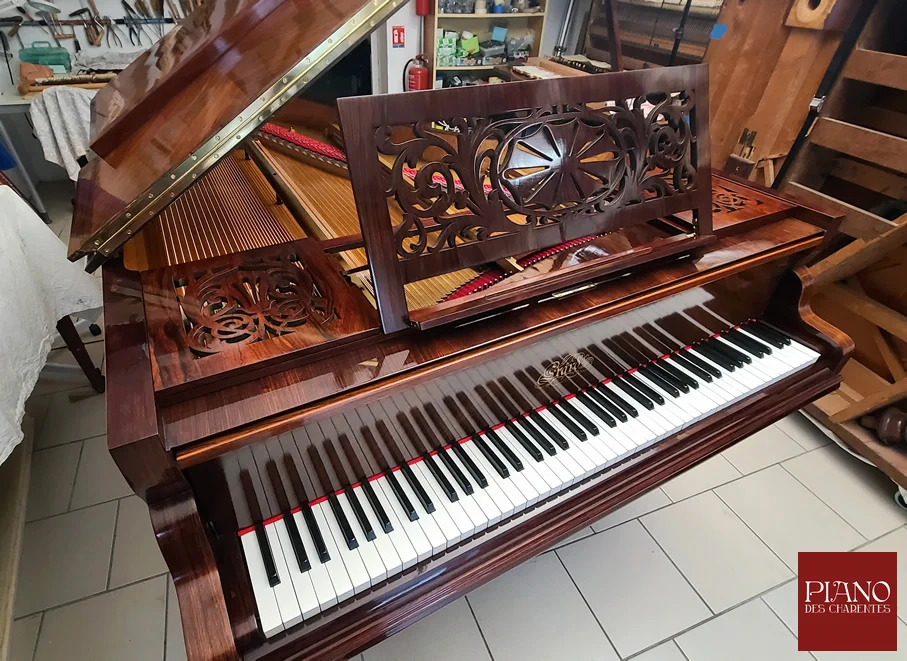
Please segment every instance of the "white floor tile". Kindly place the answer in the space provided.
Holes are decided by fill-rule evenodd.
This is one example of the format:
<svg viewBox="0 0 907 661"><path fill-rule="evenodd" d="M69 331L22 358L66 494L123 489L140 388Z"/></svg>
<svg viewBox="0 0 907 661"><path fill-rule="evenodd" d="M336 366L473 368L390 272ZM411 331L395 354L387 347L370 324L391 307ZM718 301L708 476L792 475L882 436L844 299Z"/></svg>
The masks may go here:
<svg viewBox="0 0 907 661"><path fill-rule="evenodd" d="M753 434L721 453L737 470L745 475L804 453L804 449L779 428L773 425Z"/></svg>
<svg viewBox="0 0 907 661"><path fill-rule="evenodd" d="M864 538L780 466L774 466L716 489L718 496L796 573L799 551L848 551L864 542Z"/></svg>
<svg viewBox="0 0 907 661"><path fill-rule="evenodd" d="M552 659L596 659L617 661L618 658L567 572L555 554L545 554L520 566L470 594L468 598L494 660L545 661Z"/></svg>
<svg viewBox="0 0 907 661"><path fill-rule="evenodd" d="M647 515L640 520L714 612L724 611L792 577L792 573L776 555L712 492L707 492Z"/></svg>
<svg viewBox="0 0 907 661"><path fill-rule="evenodd" d="M162 576L116 590L51 611L46 614L39 639L35 661L151 661L159 661L163 658L166 585L166 577Z"/></svg>
<svg viewBox="0 0 907 661"><path fill-rule="evenodd" d="M179 606L175 589L172 579L168 576L167 580L168 586L167 604L166 625L166 640L165 661L186 661L187 657L180 616Z"/></svg>
<svg viewBox="0 0 907 661"><path fill-rule="evenodd" d="M710 611L638 521L630 522L598 534L557 551L580 590L621 656L626 657L674 635L710 616Z"/></svg>
<svg viewBox="0 0 907 661"><path fill-rule="evenodd" d="M812 450L828 444L832 442L830 438L818 428L805 416L799 412L795 412L775 423L778 427L806 450Z"/></svg>
<svg viewBox="0 0 907 661"><path fill-rule="evenodd" d="M798 634L798 587L797 580L791 580L766 594L762 598L779 619L792 631L796 637Z"/></svg>
<svg viewBox="0 0 907 661"><path fill-rule="evenodd" d="M133 492L115 464L108 450L106 436L101 436L85 440L75 484L70 509L74 509L131 495Z"/></svg>
<svg viewBox="0 0 907 661"><path fill-rule="evenodd" d="M77 442L33 452L27 506L27 521L30 521L62 513L68 510L82 447L82 442Z"/></svg>
<svg viewBox="0 0 907 661"><path fill-rule="evenodd" d="M155 538L146 504L137 495L121 500L117 523L109 585L111 589L123 585L161 574L166 572L167 568Z"/></svg>
<svg viewBox="0 0 907 661"><path fill-rule="evenodd" d="M907 523L907 514L896 505L893 496L896 487L882 472L852 456L834 443L783 463L783 467L868 539L874 539Z"/></svg>
<svg viewBox="0 0 907 661"><path fill-rule="evenodd" d="M37 641L42 616L40 613L32 616L16 620L12 623L10 644L9 651L9 661L32 661Z"/></svg>
<svg viewBox="0 0 907 661"><path fill-rule="evenodd" d="M26 524L21 557L15 611L16 618L104 591L106 587L117 505L116 503L107 503Z"/></svg>
<svg viewBox="0 0 907 661"><path fill-rule="evenodd" d="M739 478L742 474L720 454L697 465L662 485L662 489L672 501L676 502Z"/></svg>
<svg viewBox="0 0 907 661"><path fill-rule="evenodd" d="M722 615L676 638L679 647L690 661L806 661L811 659L808 652L797 652L797 639L761 600L754 600Z"/></svg>
<svg viewBox="0 0 907 661"><path fill-rule="evenodd" d="M600 532L616 526L670 504L671 500L659 487L644 494L593 523L592 527L595 532Z"/></svg>
<svg viewBox="0 0 907 661"><path fill-rule="evenodd" d="M87 386L87 379L81 371L74 377L67 375L65 378L46 369L41 374L33 391L34 395L50 394ZM48 356L47 363L72 366L79 366L73 355L67 348L53 349ZM96 342L86 345L86 349L95 366L103 370L104 342Z"/></svg>
<svg viewBox="0 0 907 661"><path fill-rule="evenodd" d="M898 582L901 591L907 590L907 529L902 528L888 534L861 548L860 552L897 552ZM907 597L899 595L898 614L903 619L907 619Z"/></svg>
<svg viewBox="0 0 907 661"><path fill-rule="evenodd" d="M363 661L399 661L404 659L415 661L459 661L465 659L479 661L490 658L479 630L464 597L449 605L363 653Z"/></svg>
<svg viewBox="0 0 907 661"><path fill-rule="evenodd" d="M40 449L106 434L106 408L104 395L95 392L87 387L56 393L48 397L49 402L44 422L39 433L36 437L35 448Z"/></svg>
<svg viewBox="0 0 907 661"><path fill-rule="evenodd" d="M685 661L687 660L674 641L669 641L637 656L633 657L633 661Z"/></svg>
<svg viewBox="0 0 907 661"><path fill-rule="evenodd" d="M551 546L548 550L553 550L574 542L594 534L594 530L591 526L587 526L578 530L564 539Z"/></svg>

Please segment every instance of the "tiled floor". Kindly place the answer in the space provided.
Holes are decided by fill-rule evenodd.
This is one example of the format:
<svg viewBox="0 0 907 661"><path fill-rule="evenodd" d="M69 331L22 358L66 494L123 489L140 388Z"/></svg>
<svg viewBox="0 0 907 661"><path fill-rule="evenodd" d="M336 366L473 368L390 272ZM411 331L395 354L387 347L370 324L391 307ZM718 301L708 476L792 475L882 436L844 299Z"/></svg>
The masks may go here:
<svg viewBox="0 0 907 661"><path fill-rule="evenodd" d="M839 661L907 659L907 636L902 652L889 654L812 654L796 652L795 576L798 550L898 550L902 583L907 579L907 515L894 505L892 483L848 455L797 413L755 435L576 533L561 544L362 654L362 661L382 659L431 661L629 659L640 661ZM154 540L145 506L130 490L105 451L105 401L84 387L66 390L44 383L28 407L38 419L32 478L10 661L174 661L185 657L173 588ZM898 614L907 619L904 604Z"/></svg>

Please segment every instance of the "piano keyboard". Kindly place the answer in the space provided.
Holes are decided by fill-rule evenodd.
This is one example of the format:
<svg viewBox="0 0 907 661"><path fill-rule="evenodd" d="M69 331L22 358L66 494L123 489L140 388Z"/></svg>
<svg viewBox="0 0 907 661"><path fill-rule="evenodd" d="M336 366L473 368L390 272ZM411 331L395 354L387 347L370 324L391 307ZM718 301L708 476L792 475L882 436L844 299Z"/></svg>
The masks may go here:
<svg viewBox="0 0 907 661"><path fill-rule="evenodd" d="M628 312L615 335L587 342L588 328L543 341L560 356L575 356L579 346L581 371L573 371L577 358L555 364L531 347L390 396L329 420L312 423L292 433L241 452L236 466L251 525L238 531L264 636L269 637L310 618L472 538L487 528L511 519L518 522L546 508L553 498L580 484L607 477L609 469L639 455L644 449L816 362L820 354L777 329L758 320L728 328L694 344L683 345L675 332L704 328L700 318L682 313L670 331L641 316L637 328L627 332ZM290 497L303 505L290 508Z"/></svg>

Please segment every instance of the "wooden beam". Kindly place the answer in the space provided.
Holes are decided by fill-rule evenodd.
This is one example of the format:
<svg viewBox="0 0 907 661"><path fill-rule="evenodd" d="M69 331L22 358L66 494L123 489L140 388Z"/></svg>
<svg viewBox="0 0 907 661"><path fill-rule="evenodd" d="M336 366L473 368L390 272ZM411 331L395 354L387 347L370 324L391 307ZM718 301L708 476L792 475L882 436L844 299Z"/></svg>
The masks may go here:
<svg viewBox="0 0 907 661"><path fill-rule="evenodd" d="M842 75L847 78L907 91L907 56L890 53L857 48L850 54Z"/></svg>
<svg viewBox="0 0 907 661"><path fill-rule="evenodd" d="M853 237L871 239L888 231L896 226L893 222L798 183L790 181L785 188L785 192L807 205L829 210L835 213L845 215L839 230Z"/></svg>
<svg viewBox="0 0 907 661"><path fill-rule="evenodd" d="M844 366L841 373L843 381L842 385L846 384L846 387L856 394L855 401L866 397L892 384L888 380L884 379L871 369L867 367L855 358L851 358Z"/></svg>
<svg viewBox="0 0 907 661"><path fill-rule="evenodd" d="M900 359L889 344L881 329L877 327L873 327L871 333L871 337L891 375L893 381L904 379L907 375L902 364ZM865 296L865 291L857 276L849 280L848 283L854 290ZM877 376L873 371L873 375Z"/></svg>
<svg viewBox="0 0 907 661"><path fill-rule="evenodd" d="M829 418L832 422L841 423L854 419L907 396L907 379L903 379L881 389L833 415Z"/></svg>
<svg viewBox="0 0 907 661"><path fill-rule="evenodd" d="M894 249L900 247L907 239L907 213L899 218L896 222L900 224L887 232L869 241L858 239L849 244L811 267L809 271L814 287L818 288L831 283L854 275L877 261Z"/></svg>
<svg viewBox="0 0 907 661"><path fill-rule="evenodd" d="M907 341L907 317L876 301L848 287L838 284L827 285L823 292L850 310L902 340Z"/></svg>
<svg viewBox="0 0 907 661"><path fill-rule="evenodd" d="M810 142L897 171L907 173L907 139L898 137L831 118L821 117L817 121L809 135Z"/></svg>
<svg viewBox="0 0 907 661"><path fill-rule="evenodd" d="M896 199L907 199L907 178L898 175L846 157L841 157L837 161L830 175Z"/></svg>
<svg viewBox="0 0 907 661"><path fill-rule="evenodd" d="M877 106L869 106L862 110L859 114L861 124L871 129L903 138L907 138L907 114L883 107Z"/></svg>

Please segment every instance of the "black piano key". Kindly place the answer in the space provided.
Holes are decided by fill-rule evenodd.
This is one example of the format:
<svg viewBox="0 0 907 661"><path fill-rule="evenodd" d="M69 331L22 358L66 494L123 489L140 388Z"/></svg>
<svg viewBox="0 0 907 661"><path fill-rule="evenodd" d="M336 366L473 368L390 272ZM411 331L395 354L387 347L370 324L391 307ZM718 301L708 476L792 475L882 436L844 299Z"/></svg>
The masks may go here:
<svg viewBox="0 0 907 661"><path fill-rule="evenodd" d="M640 392L647 398L659 405L663 405L665 401L663 397L640 378L638 378L635 374L627 373L621 376L627 382Z"/></svg>
<svg viewBox="0 0 907 661"><path fill-rule="evenodd" d="M268 538L264 529L260 505L248 470L243 469L240 473L240 479L249 510L254 522L254 528L269 585L273 587L280 584L280 580Z"/></svg>
<svg viewBox="0 0 907 661"><path fill-rule="evenodd" d="M705 343L707 345L726 356L741 368L746 364L752 363L752 359L747 355L733 348L726 343L721 341L716 338L713 338Z"/></svg>
<svg viewBox="0 0 907 661"><path fill-rule="evenodd" d="M351 507L363 533L368 541L374 540L376 536L355 492L351 487L352 480L349 476L341 460L333 442L326 440L324 446L326 450L330 461L338 477L345 482L344 490L350 503Z"/></svg>
<svg viewBox="0 0 907 661"><path fill-rule="evenodd" d="M504 426L508 431L520 444L532 458L538 462L543 460L544 456L542 453L523 432L523 430L518 423L508 421Z"/></svg>
<svg viewBox="0 0 907 661"><path fill-rule="evenodd" d="M597 399L590 395L591 391L581 391L576 394L576 399L578 400L609 427L616 427L616 420L604 407L600 405Z"/></svg>
<svg viewBox="0 0 907 661"><path fill-rule="evenodd" d="M485 435L502 457L518 472L524 470L523 464L520 458L513 452L493 429L488 429Z"/></svg>
<svg viewBox="0 0 907 661"><path fill-rule="evenodd" d="M727 339L734 342L740 347L745 349L750 353L760 357L771 354L772 350L769 346L748 336L737 329L731 329L725 335Z"/></svg>
<svg viewBox="0 0 907 661"><path fill-rule="evenodd" d="M628 396L648 410L654 410L654 404L651 400L638 390L627 380L626 376L616 378L611 382L625 392Z"/></svg>
<svg viewBox="0 0 907 661"><path fill-rule="evenodd" d="M689 352L682 352L684 353L673 354L667 360L672 361L705 382L710 384L713 380L713 375L707 371L695 364L685 355L683 355Z"/></svg>
<svg viewBox="0 0 907 661"><path fill-rule="evenodd" d="M347 547L351 550L358 548L359 543L349 522L335 494L331 492L327 497L330 507L339 526Z"/></svg>
<svg viewBox="0 0 907 661"><path fill-rule="evenodd" d="M505 377L499 377L498 382L522 410L528 413L529 419L540 428L544 435L564 450L569 449L569 442L545 420L523 396L515 384ZM516 376L518 380L525 380L529 378L526 375L519 371Z"/></svg>
<svg viewBox="0 0 907 661"><path fill-rule="evenodd" d="M419 519L418 514L408 497L400 485L393 471L386 471L385 477L390 485L393 492L410 521L415 521Z"/></svg>
<svg viewBox="0 0 907 661"><path fill-rule="evenodd" d="M737 367L737 365L723 354L715 350L705 342L692 346L693 351L698 353L707 358L729 372L733 372Z"/></svg>
<svg viewBox="0 0 907 661"><path fill-rule="evenodd" d="M599 432L597 427L588 417L583 414L567 399L560 399L552 408L559 408L569 415L582 427L590 434L594 436L598 436ZM581 439L586 441L586 438Z"/></svg>
<svg viewBox="0 0 907 661"><path fill-rule="evenodd" d="M546 437L552 441L563 450L567 450L570 447L568 439L564 438L562 434L542 416L536 411L532 411L529 415L529 419L544 433Z"/></svg>
<svg viewBox="0 0 907 661"><path fill-rule="evenodd" d="M608 400L614 406L620 409L629 417L636 418L639 414L637 409L633 406L624 398L614 394L605 384L600 384L591 391Z"/></svg>
<svg viewBox="0 0 907 661"><path fill-rule="evenodd" d="M581 441L587 441L587 433L578 425L559 407L549 405L547 409L567 430L570 433Z"/></svg>
<svg viewBox="0 0 907 661"><path fill-rule="evenodd" d="M681 391L670 382L652 365L648 365L638 369L639 374L643 375L668 394L675 398L680 397Z"/></svg>
<svg viewBox="0 0 907 661"><path fill-rule="evenodd" d="M316 550L320 563L327 563L330 559L330 555L313 513L309 505L310 499L305 489L295 463L290 455L286 454L284 458L284 463L292 485L297 497L301 504L300 509Z"/></svg>
<svg viewBox="0 0 907 661"><path fill-rule="evenodd" d="M671 361L671 356L658 360L658 365L674 377L674 379L681 381L691 388L695 389L699 389L699 384L695 379L676 367Z"/></svg>
<svg viewBox="0 0 907 661"><path fill-rule="evenodd" d="M659 359L648 366L657 373L661 378L669 383L682 392L687 394L690 390L690 385L683 379L669 370L666 361Z"/></svg>
<svg viewBox="0 0 907 661"><path fill-rule="evenodd" d="M385 533L389 533L393 531L393 526L382 504L374 490L369 480L364 480L360 483L373 512L376 516L381 527Z"/></svg>
<svg viewBox="0 0 907 661"><path fill-rule="evenodd" d="M764 328L751 321L742 325L742 328L752 335L758 338L764 342L778 349L783 349L785 345L781 338L764 331Z"/></svg>
<svg viewBox="0 0 907 661"><path fill-rule="evenodd" d="M586 390L586 395L597 403L600 408L608 412L611 418L621 422L625 422L629 419L626 413L612 401L613 393L606 393L606 388L593 387Z"/></svg>
<svg viewBox="0 0 907 661"><path fill-rule="evenodd" d="M444 473L439 467L434 457L430 454L424 454L423 459L426 466L433 476L445 495L451 502L455 502L459 500L459 495Z"/></svg>
<svg viewBox="0 0 907 661"><path fill-rule="evenodd" d="M452 449L480 488L485 488L489 485L487 479L475 464L472 459L461 446L459 442L456 441L450 445Z"/></svg>
<svg viewBox="0 0 907 661"><path fill-rule="evenodd" d="M436 507L418 478L411 468L409 464L404 462L400 467L401 472L425 510L429 513L435 512Z"/></svg>
<svg viewBox="0 0 907 661"><path fill-rule="evenodd" d="M472 495L474 491L472 484L445 450L441 449L438 454L445 466L452 475L458 486L468 495Z"/></svg>
<svg viewBox="0 0 907 661"><path fill-rule="evenodd" d="M531 416L528 418L521 416L517 421L518 425L529 434L542 450L550 456L554 456L556 453L554 446L549 439L545 437L541 430L530 421ZM537 420L541 420L540 416L535 414Z"/></svg>
<svg viewBox="0 0 907 661"><path fill-rule="evenodd" d="M700 369L706 372L716 379L719 379L723 376L719 369L704 360L692 350L688 351L684 351L677 354L687 361L688 361Z"/></svg>
<svg viewBox="0 0 907 661"><path fill-rule="evenodd" d="M510 474L509 470L503 462L491 449L485 442L481 435L475 434L472 439L476 446L486 458L494 470L503 478L508 478Z"/></svg>
<svg viewBox="0 0 907 661"><path fill-rule="evenodd" d="M751 325L764 333L766 336L774 337L784 345L790 345L792 340L793 339L782 331L759 320L754 320Z"/></svg>
<svg viewBox="0 0 907 661"><path fill-rule="evenodd" d="M301 572L305 572L311 568L310 562L308 558L297 527L295 518L292 514L288 499L275 461L272 459L267 462L267 473L277 497L282 513L297 563Z"/></svg>
<svg viewBox="0 0 907 661"><path fill-rule="evenodd" d="M344 490L350 503L352 509L362 531L367 541L374 541L377 536L372 526L354 489L350 487Z"/></svg>

